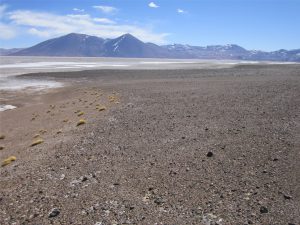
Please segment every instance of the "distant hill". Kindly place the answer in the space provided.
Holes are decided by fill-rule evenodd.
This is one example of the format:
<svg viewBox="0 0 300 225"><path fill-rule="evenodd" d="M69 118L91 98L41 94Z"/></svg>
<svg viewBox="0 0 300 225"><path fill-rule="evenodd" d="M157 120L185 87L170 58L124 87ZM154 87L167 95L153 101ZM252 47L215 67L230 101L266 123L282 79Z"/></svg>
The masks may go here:
<svg viewBox="0 0 300 225"><path fill-rule="evenodd" d="M8 49L0 48L0 56L3 56L11 54L19 51L23 49L24 48L16 48Z"/></svg>
<svg viewBox="0 0 300 225"><path fill-rule="evenodd" d="M166 58L189 59L224 59L247 60L285 61L300 61L300 49L292 50L281 50L270 52L247 50L235 44L225 45L214 45L203 47L178 44L160 46L152 43L145 43L130 34L126 34L114 39L105 39L94 36L72 33L67 35L42 42L29 48L8 52L4 55L19 56L60 56L83 57L113 57L136 58Z"/></svg>

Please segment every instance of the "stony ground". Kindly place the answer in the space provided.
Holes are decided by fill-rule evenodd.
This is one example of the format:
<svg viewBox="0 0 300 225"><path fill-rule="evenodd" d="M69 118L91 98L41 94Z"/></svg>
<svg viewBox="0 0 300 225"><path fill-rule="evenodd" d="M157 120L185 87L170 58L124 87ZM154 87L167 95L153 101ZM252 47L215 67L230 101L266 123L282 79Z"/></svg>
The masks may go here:
<svg viewBox="0 0 300 225"><path fill-rule="evenodd" d="M123 71L94 71L32 75L41 77L50 76L60 80L82 81L71 87L57 90L34 98L26 96L28 103L15 110L1 113L1 132L5 137L0 144L6 147L0 152L1 159L14 154L18 159L0 170L0 224L151 224L178 224L223 225L248 224L285 225L300 224L300 123L299 119L300 105L300 67L296 65L271 66L243 66L231 69L211 70ZM44 143L31 147L32 136L42 126L49 132L43 135ZM76 123L79 118L74 112L78 109L85 112L86 124L77 127ZM107 110L101 113L93 110L98 102L107 106ZM54 123L68 117L71 123ZM110 95L118 96L118 101L109 101Z"/></svg>

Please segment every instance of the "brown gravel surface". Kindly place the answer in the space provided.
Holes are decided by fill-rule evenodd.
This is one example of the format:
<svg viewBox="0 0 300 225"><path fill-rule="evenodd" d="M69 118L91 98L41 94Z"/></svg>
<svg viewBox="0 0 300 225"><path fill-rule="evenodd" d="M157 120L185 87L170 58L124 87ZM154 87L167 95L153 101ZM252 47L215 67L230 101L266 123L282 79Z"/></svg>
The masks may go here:
<svg viewBox="0 0 300 225"><path fill-rule="evenodd" d="M60 81L69 82L69 86L44 93L20 93L12 99L11 93L1 93L18 109L0 112L1 125L0 136L5 135L0 144L4 149L0 151L1 160L13 155L18 159L8 165L0 168L0 224L90 224L94 225L125 224L160 224L241 225L248 224L285 225L300 224L300 65L277 65L253 66L249 65L217 70L164 70L148 71L113 70L34 74L24 76L38 78L51 77ZM35 146L29 147L36 138L42 138L44 142ZM80 126L75 126L80 119L85 119L86 123ZM99 106L105 106L107 110L99 111Z"/></svg>

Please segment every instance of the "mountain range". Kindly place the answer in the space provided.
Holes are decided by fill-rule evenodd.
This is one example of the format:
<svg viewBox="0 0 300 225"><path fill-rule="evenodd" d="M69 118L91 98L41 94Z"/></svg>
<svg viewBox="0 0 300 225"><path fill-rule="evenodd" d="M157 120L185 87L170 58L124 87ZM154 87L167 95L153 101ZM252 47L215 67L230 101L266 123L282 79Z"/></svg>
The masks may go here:
<svg viewBox="0 0 300 225"><path fill-rule="evenodd" d="M104 39L99 37L82 34L72 33L67 35L45 41L31 47L23 49L0 49L0 55L19 56L49 56L88 57L113 57L136 58L163 58L186 59L228 59L241 60L290 61L300 62L300 49L290 50L286 50L282 49L277 51L268 52L253 50L247 50L244 48L234 44L224 45L213 45L204 47L178 44L166 45L161 45L161 46L151 43L145 43L130 34L126 34L114 39Z"/></svg>

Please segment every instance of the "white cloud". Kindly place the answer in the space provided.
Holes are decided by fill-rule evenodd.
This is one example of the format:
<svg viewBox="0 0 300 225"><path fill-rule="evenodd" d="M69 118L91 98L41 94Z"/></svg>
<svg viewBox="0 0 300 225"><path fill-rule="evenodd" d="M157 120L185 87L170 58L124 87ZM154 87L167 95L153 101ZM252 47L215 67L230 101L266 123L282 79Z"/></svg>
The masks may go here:
<svg viewBox="0 0 300 225"><path fill-rule="evenodd" d="M188 12L184 10L179 8L178 10L177 8L177 12L180 14L186 13Z"/></svg>
<svg viewBox="0 0 300 225"><path fill-rule="evenodd" d="M114 38L126 33L130 33L145 42L153 42L159 44L165 43L165 38L169 35L166 33L157 33L152 31L152 29L136 25L120 24L105 18L95 18L87 14L78 14L60 15L48 13L25 10L19 10L15 11L7 12L7 19L16 26L26 30L29 34L45 38L50 38L55 37L69 33L82 33L90 35L93 35L105 38Z"/></svg>
<svg viewBox="0 0 300 225"><path fill-rule="evenodd" d="M107 18L94 18L92 19L96 22L107 24L115 24L116 22Z"/></svg>
<svg viewBox="0 0 300 225"><path fill-rule="evenodd" d="M117 8L110 6L99 5L97 6L93 6L93 8L97 9L103 12L103 13L110 14L117 12L118 10Z"/></svg>
<svg viewBox="0 0 300 225"><path fill-rule="evenodd" d="M148 6L152 8L158 8L159 6L153 2L150 2Z"/></svg>
<svg viewBox="0 0 300 225"><path fill-rule="evenodd" d="M32 34L33 35L39 36L40 37L44 37L49 38L47 37L51 36L51 32L50 32L46 30L39 30L35 28L30 28L29 30L28 28L28 33Z"/></svg>
<svg viewBox="0 0 300 225"><path fill-rule="evenodd" d="M78 12L84 12L85 10L84 9L74 8L73 7L73 11Z"/></svg>
<svg viewBox="0 0 300 225"><path fill-rule="evenodd" d="M16 36L16 31L13 26L9 24L5 24L0 22L0 31L1 29L0 35L0 39L10 39Z"/></svg>
<svg viewBox="0 0 300 225"><path fill-rule="evenodd" d="M13 25L9 24L11 23L6 24L2 22L0 22L0 39L10 39L16 36L16 30ZM0 18L3 18L5 16L7 7L6 5L0 5Z"/></svg>

